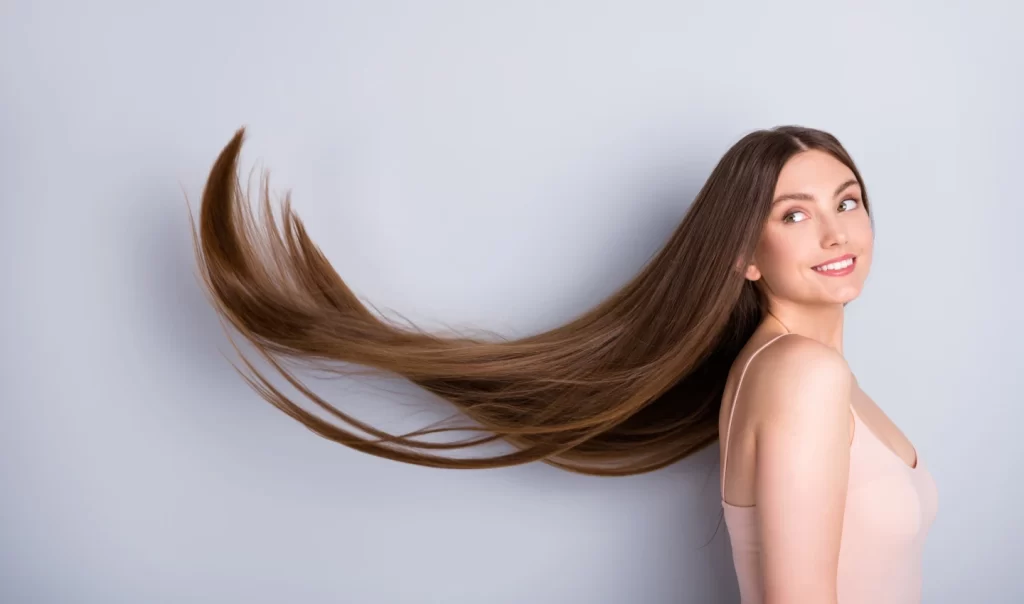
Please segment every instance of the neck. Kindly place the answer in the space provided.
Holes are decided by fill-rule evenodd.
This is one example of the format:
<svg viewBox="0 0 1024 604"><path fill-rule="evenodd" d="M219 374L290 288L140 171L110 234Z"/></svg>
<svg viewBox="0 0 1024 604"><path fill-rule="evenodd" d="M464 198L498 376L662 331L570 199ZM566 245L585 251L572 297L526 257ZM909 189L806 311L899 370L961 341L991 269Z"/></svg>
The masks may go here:
<svg viewBox="0 0 1024 604"><path fill-rule="evenodd" d="M765 319L765 323L770 323L784 330L813 339L833 348L841 354L843 353L843 340L844 308L843 304L835 304L815 306L808 306L775 300L771 300L769 313Z"/></svg>

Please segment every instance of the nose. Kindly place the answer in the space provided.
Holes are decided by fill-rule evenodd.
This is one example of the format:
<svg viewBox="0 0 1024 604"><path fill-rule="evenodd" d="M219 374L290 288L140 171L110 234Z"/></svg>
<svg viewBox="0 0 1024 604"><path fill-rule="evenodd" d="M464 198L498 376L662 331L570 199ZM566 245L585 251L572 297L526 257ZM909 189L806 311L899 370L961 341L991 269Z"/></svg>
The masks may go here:
<svg viewBox="0 0 1024 604"><path fill-rule="evenodd" d="M833 247L845 245L848 241L848 235L843 221L836 215L821 221L822 227L821 239L822 247Z"/></svg>

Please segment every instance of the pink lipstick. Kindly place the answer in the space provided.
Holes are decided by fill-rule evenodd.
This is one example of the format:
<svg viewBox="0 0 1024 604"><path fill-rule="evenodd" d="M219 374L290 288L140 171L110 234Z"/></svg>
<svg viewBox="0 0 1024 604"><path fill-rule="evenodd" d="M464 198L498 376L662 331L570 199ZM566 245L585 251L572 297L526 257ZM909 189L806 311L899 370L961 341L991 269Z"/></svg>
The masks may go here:
<svg viewBox="0 0 1024 604"><path fill-rule="evenodd" d="M856 265L856 257L852 254L848 254L836 258L811 268L817 273L827 276L844 276L853 272Z"/></svg>

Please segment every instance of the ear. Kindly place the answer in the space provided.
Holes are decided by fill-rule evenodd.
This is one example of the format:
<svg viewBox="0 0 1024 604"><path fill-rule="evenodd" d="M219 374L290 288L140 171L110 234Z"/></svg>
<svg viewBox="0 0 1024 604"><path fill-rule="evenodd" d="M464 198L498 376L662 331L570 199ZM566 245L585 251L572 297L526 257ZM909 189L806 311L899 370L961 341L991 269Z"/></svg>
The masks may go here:
<svg viewBox="0 0 1024 604"><path fill-rule="evenodd" d="M756 265L752 263L748 265L744 266L742 257L737 260L735 268L738 272L742 272L745 278L751 281L756 281L761 278L761 274Z"/></svg>

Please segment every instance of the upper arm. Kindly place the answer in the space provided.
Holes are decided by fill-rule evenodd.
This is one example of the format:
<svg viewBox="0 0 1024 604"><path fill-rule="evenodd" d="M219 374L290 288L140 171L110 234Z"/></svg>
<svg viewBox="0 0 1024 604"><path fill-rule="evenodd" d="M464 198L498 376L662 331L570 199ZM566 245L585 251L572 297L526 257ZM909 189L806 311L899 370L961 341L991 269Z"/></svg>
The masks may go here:
<svg viewBox="0 0 1024 604"><path fill-rule="evenodd" d="M849 406L852 376L846 363L838 353L811 340L788 338L762 360L755 383L759 420L756 427L756 505L761 533L765 602L834 602L836 597L836 578L849 470Z"/></svg>

